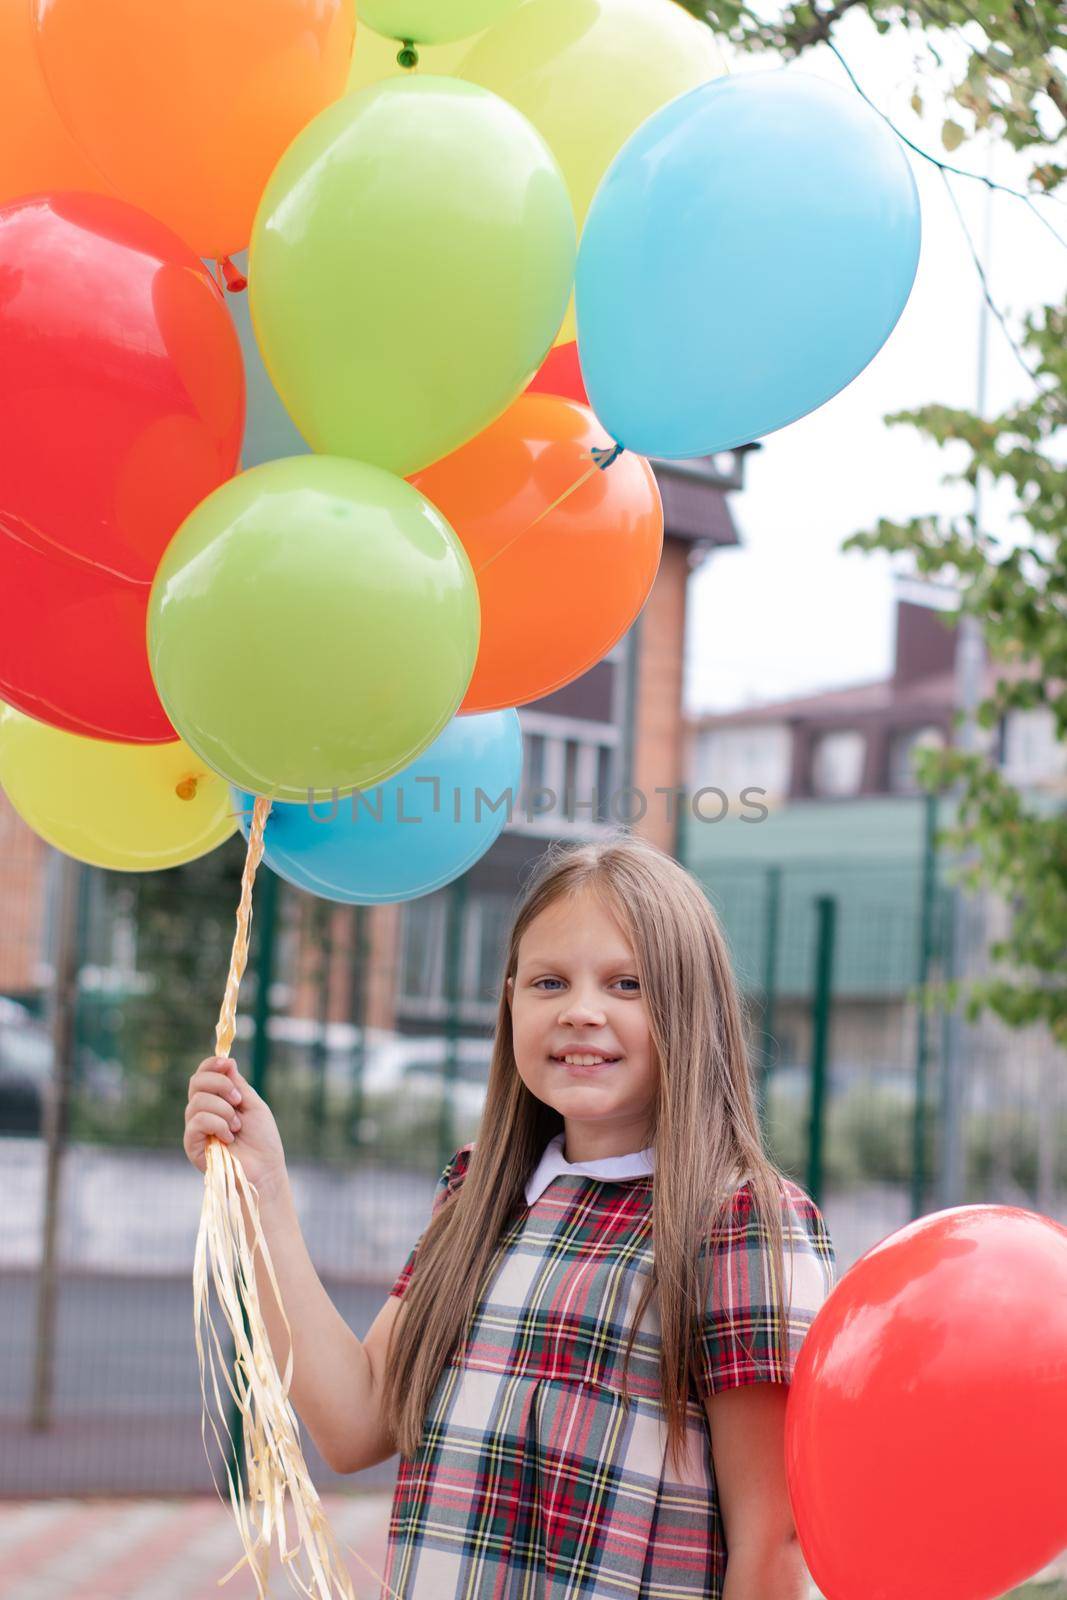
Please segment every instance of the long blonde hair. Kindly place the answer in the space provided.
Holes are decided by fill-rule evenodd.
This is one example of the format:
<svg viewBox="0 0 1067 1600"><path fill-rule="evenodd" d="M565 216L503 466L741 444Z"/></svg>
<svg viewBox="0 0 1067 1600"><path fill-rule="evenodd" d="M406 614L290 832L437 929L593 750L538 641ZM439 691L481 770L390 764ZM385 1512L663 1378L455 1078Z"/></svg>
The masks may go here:
<svg viewBox="0 0 1067 1600"><path fill-rule="evenodd" d="M533 920L556 900L585 890L594 891L630 938L660 1076L651 1137L657 1152L652 1205L653 1266L629 1331L626 1365L646 1306L657 1294L661 1334L660 1379L671 1454L682 1462L691 1377L712 1262L711 1241L738 1184L747 1180L771 1253L773 1280L783 1280L782 1174L764 1151L745 1036L745 1014L719 921L699 885L680 864L650 844L627 833L590 843L551 845L537 863L516 910L504 965L486 1102L466 1177L456 1193L434 1216L423 1238L393 1331L383 1390L383 1412L402 1455L413 1456L419 1447L426 1410L439 1378L468 1328L501 1238L525 1208L524 1187L550 1138L563 1129L563 1117L528 1091L517 1070L506 981L516 973L520 941ZM777 1319L780 1360L788 1361L788 1314Z"/></svg>

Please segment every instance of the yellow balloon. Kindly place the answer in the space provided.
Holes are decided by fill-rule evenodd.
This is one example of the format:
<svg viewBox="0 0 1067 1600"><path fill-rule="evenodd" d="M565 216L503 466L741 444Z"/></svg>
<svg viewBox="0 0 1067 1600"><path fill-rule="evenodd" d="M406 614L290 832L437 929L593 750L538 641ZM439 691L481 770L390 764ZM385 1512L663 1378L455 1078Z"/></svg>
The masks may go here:
<svg viewBox="0 0 1067 1600"><path fill-rule="evenodd" d="M136 745L82 737L37 721L7 705L0 705L0 782L16 812L36 834L67 855L92 866L114 870L146 872L179 865L213 851L237 830L238 821L227 782L209 769L182 740L156 745Z"/></svg>
<svg viewBox="0 0 1067 1600"><path fill-rule="evenodd" d="M418 46L418 66L408 70L399 64L397 57L401 47L395 39L385 38L362 22L357 22L355 42L346 91L351 93L387 78L404 75L409 71L447 76L454 75L460 63L471 48L474 41L470 38L446 44Z"/></svg>
<svg viewBox="0 0 1067 1600"><path fill-rule="evenodd" d="M727 72L713 32L671 0L528 0L473 43L457 74L494 91L519 109L546 139L563 172L580 232L595 190L621 146L651 114L680 95ZM576 339L573 295L556 344Z"/></svg>

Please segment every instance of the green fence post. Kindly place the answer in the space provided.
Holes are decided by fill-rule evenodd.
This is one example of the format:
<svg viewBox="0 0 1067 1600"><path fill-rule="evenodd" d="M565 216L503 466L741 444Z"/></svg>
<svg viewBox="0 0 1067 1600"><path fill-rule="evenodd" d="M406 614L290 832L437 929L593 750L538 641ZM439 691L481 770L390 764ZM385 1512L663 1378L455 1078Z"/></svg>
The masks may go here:
<svg viewBox="0 0 1067 1600"><path fill-rule="evenodd" d="M811 1061L812 1082L807 1189L812 1199L819 1205L822 1201L826 1100L826 1085L837 903L833 896L819 896L815 901L817 934L812 1011L812 1038Z"/></svg>
<svg viewBox="0 0 1067 1600"><path fill-rule="evenodd" d="M320 901L320 912L317 921L317 930L321 939L319 968L318 1023L312 1047L312 1058L314 1077L314 1095L312 1103L313 1145L320 1160L324 1154L327 1107L326 1083L328 1055L327 1040L330 1018L330 990L333 962L333 905Z"/></svg>
<svg viewBox="0 0 1067 1600"><path fill-rule="evenodd" d="M264 864L258 876L258 892L253 905L252 929L259 934L255 967L256 981L253 1015L254 1032L247 1073L248 1083L266 1100L270 1049L268 1033L278 902L278 877ZM244 1438L240 1411L234 1401L230 1417L231 1470L235 1482L245 1474ZM250 1333L247 1315L241 1306L246 1336ZM234 1347L231 1364L237 1354Z"/></svg>
<svg viewBox="0 0 1067 1600"><path fill-rule="evenodd" d="M443 1169L455 1151L455 1133L452 1112L452 1093L458 1074L458 1051L461 1023L461 999L462 948L467 891L466 874L449 885L447 907L446 938L446 988L447 1002L446 1025L446 1049L442 1082L442 1096L439 1126L439 1171Z"/></svg>
<svg viewBox="0 0 1067 1600"><path fill-rule="evenodd" d="M367 907L357 904L354 908L354 964L351 1001L351 1019L358 1029L351 1062L351 1095L348 1113L349 1141L358 1148L361 1143L361 1129L364 1112L364 1073L366 1053L366 970L368 949L367 928Z"/></svg>
<svg viewBox="0 0 1067 1600"><path fill-rule="evenodd" d="M929 1021L927 1011L927 989L933 946L933 931L937 874L937 850L938 796L930 792L925 798L924 821L924 846L921 891L918 974L919 999L917 1021L915 1100L913 1123L911 1188L910 1199L912 1220L922 1215L925 1207L927 1121L927 1091L929 1048Z"/></svg>
<svg viewBox="0 0 1067 1600"><path fill-rule="evenodd" d="M765 879L763 971L762 978L762 1049L758 1082L761 1119L766 1120L769 1078L772 1067L771 1055L775 1017L780 917L782 870L778 864L767 868Z"/></svg>

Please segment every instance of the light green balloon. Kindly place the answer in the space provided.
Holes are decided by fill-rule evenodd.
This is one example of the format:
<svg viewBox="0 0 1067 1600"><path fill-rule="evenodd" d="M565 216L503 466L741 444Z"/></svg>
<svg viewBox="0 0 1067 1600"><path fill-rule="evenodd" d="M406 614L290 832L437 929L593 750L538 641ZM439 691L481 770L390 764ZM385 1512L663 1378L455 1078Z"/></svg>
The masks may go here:
<svg viewBox="0 0 1067 1600"><path fill-rule="evenodd" d="M213 770L244 790L297 802L339 791L373 787L417 758L455 714L470 679L477 654L480 616L476 581L462 545L440 513L416 489L378 468L344 459L310 455L271 462L245 472L214 491L185 520L167 548L153 584L148 612L148 651L157 691L176 730Z"/></svg>
<svg viewBox="0 0 1067 1600"><path fill-rule="evenodd" d="M378 33L396 40L435 43L464 39L491 25L518 4L520 0L359 0L359 19Z"/></svg>
<svg viewBox="0 0 1067 1600"><path fill-rule="evenodd" d="M301 434L317 452L352 456L406 476L451 452L492 422L524 388L543 360L563 319L573 279L576 243L573 213L561 173L545 142L520 112L483 87L446 77L418 76L376 84L339 100L314 119L288 149L270 179L254 222L249 271L251 316L268 374Z"/></svg>

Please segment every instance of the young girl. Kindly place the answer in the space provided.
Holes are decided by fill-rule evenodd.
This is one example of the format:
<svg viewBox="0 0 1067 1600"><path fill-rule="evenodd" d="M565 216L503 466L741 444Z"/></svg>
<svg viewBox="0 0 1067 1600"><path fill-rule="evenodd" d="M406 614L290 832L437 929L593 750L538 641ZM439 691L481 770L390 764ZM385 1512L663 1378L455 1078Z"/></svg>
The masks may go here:
<svg viewBox="0 0 1067 1600"><path fill-rule="evenodd" d="M804 1600L808 1587L787 1498L783 1442L785 1397L799 1347L835 1276L832 1244L815 1203L770 1162L762 1146L737 991L719 924L698 884L673 860L635 837L548 850L523 894L507 950L487 1099L476 1142L457 1151L439 1180L431 1218L364 1341L357 1340L332 1306L302 1246L274 1119L229 1061L206 1060L191 1080L185 1149L201 1168L207 1135L230 1139L260 1197L261 1214L293 1333L292 1401L329 1465L350 1473L400 1451L383 1595L434 1600ZM260 1288L275 1354L283 1365L289 1344L265 1283Z"/></svg>

